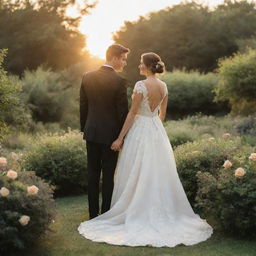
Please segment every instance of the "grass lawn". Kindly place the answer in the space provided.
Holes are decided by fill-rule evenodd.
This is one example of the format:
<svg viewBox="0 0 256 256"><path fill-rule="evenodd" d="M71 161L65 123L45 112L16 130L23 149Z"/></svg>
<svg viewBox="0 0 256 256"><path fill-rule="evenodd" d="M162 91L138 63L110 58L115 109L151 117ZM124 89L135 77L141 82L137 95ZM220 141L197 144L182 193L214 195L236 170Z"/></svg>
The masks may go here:
<svg viewBox="0 0 256 256"><path fill-rule="evenodd" d="M88 219L87 198L86 196L76 196L57 199L58 216L56 218L55 223L52 224L53 233L51 233L46 236L40 238L36 247L18 256L256 256L256 241L241 240L225 236L216 230L212 237L206 241L193 246L189 246L179 245L174 248L167 248L135 247L114 246L103 243L96 243L86 239L79 234L77 230L79 223L87 219Z"/></svg>

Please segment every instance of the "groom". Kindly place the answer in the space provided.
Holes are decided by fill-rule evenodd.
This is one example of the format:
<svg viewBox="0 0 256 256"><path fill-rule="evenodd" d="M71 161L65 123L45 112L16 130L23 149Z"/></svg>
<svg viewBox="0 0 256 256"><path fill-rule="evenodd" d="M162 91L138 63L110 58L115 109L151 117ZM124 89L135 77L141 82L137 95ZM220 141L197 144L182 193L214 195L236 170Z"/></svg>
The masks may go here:
<svg viewBox="0 0 256 256"><path fill-rule="evenodd" d="M87 155L88 163L88 190L89 214L90 220L100 214L99 207L99 184L101 172L103 173L102 182L102 200L101 213L108 211L110 207L114 183L114 172L117 164L118 152L111 150L111 144L118 136L126 117L128 110L127 89L125 85L127 82L116 73L121 72L126 64L128 54L130 50L119 44L113 44L107 49L106 56L106 62L99 70L87 73L83 76L80 91L80 118L81 130L84 134L83 138L86 140Z"/></svg>

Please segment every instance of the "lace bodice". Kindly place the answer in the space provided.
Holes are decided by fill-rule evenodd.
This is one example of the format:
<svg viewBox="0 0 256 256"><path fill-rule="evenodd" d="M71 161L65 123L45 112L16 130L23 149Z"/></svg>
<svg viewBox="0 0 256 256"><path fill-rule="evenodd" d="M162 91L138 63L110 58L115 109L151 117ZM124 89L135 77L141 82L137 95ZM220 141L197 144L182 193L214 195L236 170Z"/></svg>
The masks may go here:
<svg viewBox="0 0 256 256"><path fill-rule="evenodd" d="M165 93L163 98L161 101L154 110L153 112L151 111L149 102L148 97L148 92L147 88L144 83L143 81L137 81L135 85L133 91L134 92L138 93L142 93L143 95L143 99L140 106L138 113L140 115L146 116L150 116L154 117L154 116L158 115L158 112L160 108L162 102L164 98L168 92L166 84L165 85Z"/></svg>

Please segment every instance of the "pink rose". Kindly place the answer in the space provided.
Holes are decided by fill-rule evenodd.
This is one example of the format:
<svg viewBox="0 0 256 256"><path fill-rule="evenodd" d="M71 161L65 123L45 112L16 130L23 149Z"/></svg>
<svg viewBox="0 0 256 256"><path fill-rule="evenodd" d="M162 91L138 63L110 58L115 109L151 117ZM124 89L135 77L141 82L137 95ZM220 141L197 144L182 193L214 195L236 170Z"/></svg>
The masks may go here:
<svg viewBox="0 0 256 256"><path fill-rule="evenodd" d="M14 180L15 179L16 179L18 175L17 172L13 171L14 170L9 170L7 173L7 177Z"/></svg>
<svg viewBox="0 0 256 256"><path fill-rule="evenodd" d="M37 194L39 190L38 187L37 187L34 185L32 186L27 187L27 191L29 195L36 195Z"/></svg>
<svg viewBox="0 0 256 256"><path fill-rule="evenodd" d="M9 189L8 189L4 187L3 186L0 190L0 192L1 196L6 197L10 194Z"/></svg>
<svg viewBox="0 0 256 256"><path fill-rule="evenodd" d="M24 226L27 225L30 220L30 217L25 215L23 215L19 220L20 224Z"/></svg>
<svg viewBox="0 0 256 256"><path fill-rule="evenodd" d="M251 155L249 157L250 160L255 161L256 161L256 153L251 153Z"/></svg>
<svg viewBox="0 0 256 256"><path fill-rule="evenodd" d="M240 167L235 170L235 175L236 177L240 177L244 176L246 172L245 171L243 168Z"/></svg>
<svg viewBox="0 0 256 256"><path fill-rule="evenodd" d="M228 168L232 167L232 163L228 160L226 160L223 165L225 167L223 168Z"/></svg>
<svg viewBox="0 0 256 256"><path fill-rule="evenodd" d="M0 157L0 166L4 167L5 166L7 165L7 159L4 157Z"/></svg>
<svg viewBox="0 0 256 256"><path fill-rule="evenodd" d="M222 136L222 138L227 139L231 137L231 134L229 133L224 133Z"/></svg>

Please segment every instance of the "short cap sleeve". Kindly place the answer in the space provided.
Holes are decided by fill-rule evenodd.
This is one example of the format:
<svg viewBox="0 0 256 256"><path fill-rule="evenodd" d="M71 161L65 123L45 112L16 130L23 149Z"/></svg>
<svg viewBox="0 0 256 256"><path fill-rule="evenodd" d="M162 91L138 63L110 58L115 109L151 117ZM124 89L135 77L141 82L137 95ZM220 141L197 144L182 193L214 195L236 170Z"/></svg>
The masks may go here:
<svg viewBox="0 0 256 256"><path fill-rule="evenodd" d="M146 91L145 92L145 88L142 81L140 81L136 82L136 83L133 90L134 93L140 93L144 95Z"/></svg>

